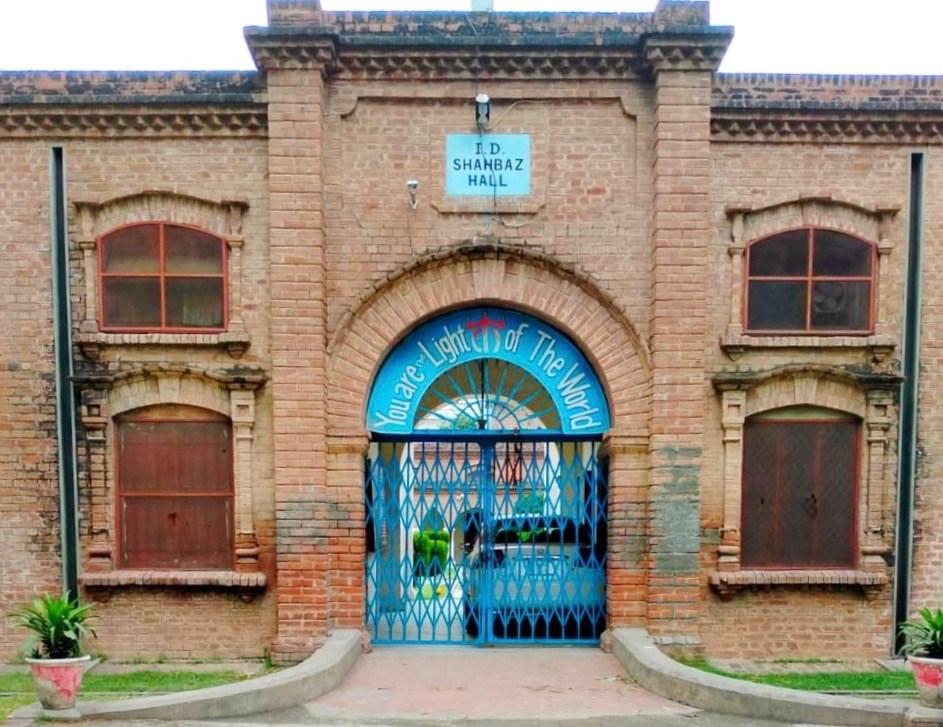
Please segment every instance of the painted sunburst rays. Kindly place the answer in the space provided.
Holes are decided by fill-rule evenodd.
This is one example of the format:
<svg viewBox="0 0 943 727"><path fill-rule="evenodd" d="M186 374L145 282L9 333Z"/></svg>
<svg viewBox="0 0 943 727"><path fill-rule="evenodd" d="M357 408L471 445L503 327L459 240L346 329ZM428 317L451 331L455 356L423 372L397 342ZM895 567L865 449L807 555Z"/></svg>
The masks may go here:
<svg viewBox="0 0 943 727"><path fill-rule="evenodd" d="M498 359L486 358L459 364L441 374L426 391L416 410L415 428L427 430L462 430L513 431L531 429L557 429L561 426L559 412L547 390L533 375L512 363Z"/></svg>

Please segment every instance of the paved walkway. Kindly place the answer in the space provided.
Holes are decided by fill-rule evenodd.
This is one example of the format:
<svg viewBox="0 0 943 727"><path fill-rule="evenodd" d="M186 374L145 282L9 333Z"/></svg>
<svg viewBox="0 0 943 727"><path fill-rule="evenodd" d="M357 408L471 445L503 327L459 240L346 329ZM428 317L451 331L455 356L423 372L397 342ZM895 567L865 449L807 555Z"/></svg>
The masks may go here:
<svg viewBox="0 0 943 727"><path fill-rule="evenodd" d="M595 648L560 647L556 648L381 647L362 657L338 689L298 708L223 722L231 727L267 725L297 726L306 725L377 725L429 727L567 727L571 725L610 727L783 727L778 723L708 714L658 697L633 684L613 657ZM221 726L221 722L185 722L125 721L128 727L176 727ZM82 727L116 727L114 722L81 722Z"/></svg>
<svg viewBox="0 0 943 727"><path fill-rule="evenodd" d="M600 720L609 716L687 714L694 710L654 696L631 683L614 657L594 648L570 648L379 647L360 660L339 688L304 707L311 721L392 718L407 718L463 720L530 719L536 716L552 716L559 720Z"/></svg>

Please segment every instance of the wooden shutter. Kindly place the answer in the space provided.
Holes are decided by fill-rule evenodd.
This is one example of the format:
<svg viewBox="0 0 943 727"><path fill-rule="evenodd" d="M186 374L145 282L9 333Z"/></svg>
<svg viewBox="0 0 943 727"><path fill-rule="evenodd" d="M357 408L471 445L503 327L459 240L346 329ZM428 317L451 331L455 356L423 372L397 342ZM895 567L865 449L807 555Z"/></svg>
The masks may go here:
<svg viewBox="0 0 943 727"><path fill-rule="evenodd" d="M220 421L132 421L121 422L118 427L117 451L121 533L121 567L133 568L227 569L232 567L233 532L231 431L228 423Z"/></svg>
<svg viewBox="0 0 943 727"><path fill-rule="evenodd" d="M742 503L741 563L745 567L768 568L853 568L856 561L857 488L859 425L853 421L758 421L748 422L745 428Z"/></svg>

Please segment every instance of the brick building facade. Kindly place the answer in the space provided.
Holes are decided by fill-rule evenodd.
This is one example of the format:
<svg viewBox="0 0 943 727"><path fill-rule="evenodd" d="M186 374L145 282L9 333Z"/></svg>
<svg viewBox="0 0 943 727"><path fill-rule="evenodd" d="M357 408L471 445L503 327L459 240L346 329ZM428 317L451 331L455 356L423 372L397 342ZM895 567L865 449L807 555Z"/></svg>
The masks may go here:
<svg viewBox="0 0 943 727"><path fill-rule="evenodd" d="M607 482L605 625L642 625L667 643L699 644L715 656L873 657L891 650L895 611L943 600L943 495L938 486L943 415L933 404L943 385L936 368L943 345L937 242L943 216L936 187L943 128L943 82L939 78L741 75L716 73L733 31L709 25L707 3L661 0L653 14L328 13L309 1L268 0L269 26L245 31L258 73L0 73L0 245L3 312L0 476L1 611L40 591L59 588L74 556L81 593L99 604L98 648L114 657L305 657L336 627L368 628L365 566L372 548L363 461L372 454L367 405L377 373L411 330L448 312L485 306L528 314L574 343L598 377L609 405L609 427L600 437ZM447 139L463 134L505 134L528 138L528 188L519 194L452 193ZM56 315L69 317L75 402L76 556L68 536L57 419L69 413L68 374L55 356ZM915 440L903 436L908 386L918 386ZM69 263L56 268L56 224L64 229ZM0 650L11 655L20 636L3 625ZM68 283L68 306L54 306L55 282ZM55 196L59 157L64 163L62 213ZM476 95L489 95L488 119L476 119Z"/></svg>

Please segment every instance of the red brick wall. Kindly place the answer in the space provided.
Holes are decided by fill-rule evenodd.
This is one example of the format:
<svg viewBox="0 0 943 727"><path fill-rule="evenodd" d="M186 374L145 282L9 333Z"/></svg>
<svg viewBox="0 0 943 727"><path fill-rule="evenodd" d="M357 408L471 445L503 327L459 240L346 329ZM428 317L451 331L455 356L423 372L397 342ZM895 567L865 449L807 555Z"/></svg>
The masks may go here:
<svg viewBox="0 0 943 727"><path fill-rule="evenodd" d="M50 154L48 145L38 141L0 145L0 163L17 184L0 184L0 304L6 333L0 338L0 518L4 524L0 531L0 613L5 614L22 601L60 583L58 484L58 464L55 440L55 390L53 367L49 177ZM9 658L25 635L11 627L8 618L0 619L0 652Z"/></svg>
<svg viewBox="0 0 943 727"><path fill-rule="evenodd" d="M943 161L943 155L937 148L927 150L924 158L925 182L924 202L925 206L923 266L920 385L918 403L918 446L916 464L917 474L915 494L914 541L914 566L912 586L912 603L914 611L923 606L938 608L943 604L943 488L939 485L943 470L943 410L938 404L943 385L943 321L938 313L943 305L943 253L943 174L940 166Z"/></svg>
<svg viewBox="0 0 943 727"><path fill-rule="evenodd" d="M256 366L270 373L272 381L258 393L252 482L260 565L271 585L249 603L230 591L139 587L95 592L101 612L99 648L116 657L259 656L270 644L281 659L299 658L314 649L334 626L359 627L363 617L363 409L372 376L387 351L419 320L461 305L484 302L514 305L548 318L582 345L607 386L614 414L611 451L610 624L648 625L661 635L698 637L717 656L879 657L890 642L889 588L870 601L856 588L750 588L723 602L708 585L724 523L724 436L719 398L709 379L719 371L761 370L793 364L831 365L847 372L894 373L900 349L876 362L867 348L777 345L726 355L718 344L738 318L730 303L738 283L731 269L732 208L757 210L813 196L837 224L893 206L905 211L887 218L878 296L884 334L899 342L906 231L908 148L889 144L803 143L781 136L762 142L733 142L709 126L711 82L707 71L659 71L655 80L404 81L324 80L310 58L306 67L267 72L269 139L169 132L145 137L72 138L65 142L70 201L105 200L150 190L249 203L243 227L243 315L252 345L238 362L222 347L121 345L107 348L98 364L81 359L83 371L123 370L145 362L212 367ZM0 164L13 181L0 186L0 298L7 321L0 360L0 545L8 556L0 570L0 611L59 582L57 489L52 388L48 140L2 138ZM943 332L937 319L943 215L935 149L928 158L924 318L914 604L939 602L943 559L943 499L937 486L943 424L934 405ZM478 91L490 93L494 132L532 134L533 194L519 207L446 199L443 188L445 135L474 131L471 100ZM844 98L830 81L727 78L714 85L714 97L765 105L795 92L821 103ZM884 542L892 542L896 430L890 426L880 503ZM73 313L78 324L85 301L80 251L73 245ZM868 84L849 81L849 98L863 108L879 96ZM0 653L10 653L19 637L0 621ZM90 542L89 499L83 490L83 549ZM409 207L406 179L420 181L416 210ZM70 220L73 243L80 234L78 219Z"/></svg>
<svg viewBox="0 0 943 727"><path fill-rule="evenodd" d="M5 613L29 595L60 588L58 490L53 400L49 193L49 141L3 141L0 152L5 167L16 172L16 183L0 187L0 255L8 300L3 306L9 327L2 341L3 432L0 510L4 516L3 547L10 557L4 561L0 612ZM166 190L211 199L245 199L249 204L243 231L246 241L243 252L244 316L252 344L240 363L250 365L268 360L267 279L267 214L265 141L261 140L205 139L112 139L65 141L68 202L111 199L147 190ZM153 587L110 592L97 589L84 595L97 601L100 637L92 647L116 658L156 656L156 643L167 657L260 657L274 633L274 599L270 592L246 604L234 593ZM271 486L271 407L263 393L258 403L255 470L255 514L262 570L274 581L274 505ZM142 363L181 362L210 367L231 366L234 362L222 348L116 346L106 350L99 362L90 363L81 356L76 370L117 370ZM84 310L85 293L81 251L76 246L80 225L74 214L70 220L73 314L77 324ZM84 553L90 537L87 451L79 427L80 534ZM21 637L4 622L0 634L0 652L9 655Z"/></svg>
<svg viewBox="0 0 943 727"><path fill-rule="evenodd" d="M812 363L872 371L895 371L900 349L878 364L864 348L811 349L792 346L748 350L732 360L716 346L731 320L731 222L725 211L728 207L762 208L800 198L819 196L836 200L827 213L839 228L850 218L838 202L849 202L871 209L887 204L901 208L886 231L894 249L883 259L878 288L879 315L888 322L885 332L899 342L903 269L906 259L906 213L909 160L908 149L865 145L778 143L753 144L716 142L712 146L712 195L713 239L709 265L715 274L710 296L711 337L708 370L763 369L797 363ZM746 590L724 603L706 584L706 574L716 567L716 548L723 521L723 443L720 406L715 394L707 407L704 467L702 483L703 573L701 634L708 652L718 656L791 657L871 658L887 654L891 644L891 588L887 587L871 600L858 589L781 587ZM896 429L888 433L883 501L886 543L892 544L896 470ZM862 637L848 639L850 629Z"/></svg>
<svg viewBox="0 0 943 727"><path fill-rule="evenodd" d="M328 319L332 337L344 315L380 281L406 267L427 252L489 235L505 244L525 246L591 276L599 288L616 297L642 338L647 336L650 259L646 243L650 236L651 186L650 100L643 85L603 82L553 83L536 81L523 88L514 82L488 82L487 89L492 98L492 119L504 118L494 133L531 133L535 211L512 215L474 214L464 210L443 211L444 149L445 134L475 132L472 100L476 86L464 82L412 84L338 82L332 85L329 110L326 117L325 212L327 221ZM405 183L409 178L420 181L417 210L410 210Z"/></svg>

